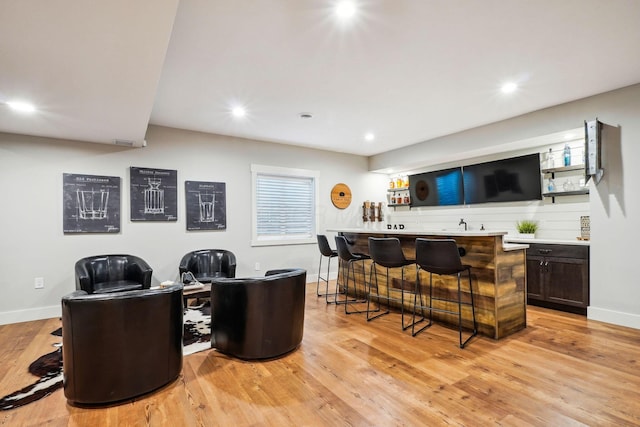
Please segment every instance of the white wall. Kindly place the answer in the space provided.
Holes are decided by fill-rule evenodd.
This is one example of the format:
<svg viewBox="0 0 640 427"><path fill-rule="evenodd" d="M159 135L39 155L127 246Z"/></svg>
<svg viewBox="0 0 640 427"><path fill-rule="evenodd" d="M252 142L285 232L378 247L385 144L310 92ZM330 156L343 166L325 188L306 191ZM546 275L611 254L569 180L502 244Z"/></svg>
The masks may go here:
<svg viewBox="0 0 640 427"><path fill-rule="evenodd" d="M251 181L250 164L258 164L316 170L320 172L320 233L324 232L329 224L354 224L360 214L361 200L376 198L386 183L382 175L368 172L366 158L264 142L151 126L147 132L147 148L131 149L114 146L5 134L0 134L0 197L3 203L0 215L2 234L0 241L0 324L60 316L60 297L75 289L74 263L84 256L113 253L128 253L140 256L154 268L153 283L178 279L178 263L184 253L199 248L224 248L232 250L238 256L237 276L261 275L270 268L299 267L307 269L309 282L316 276L319 253L316 244L289 246L251 247ZM64 235L62 231L62 173L71 173L119 176L122 180L121 232L117 234ZM129 166L174 169L178 171L178 222L131 222L129 210ZM227 231L187 232L185 225L184 180L225 182L227 195ZM330 190L339 181L349 185L353 194L352 206L344 210L335 209L330 200ZM44 277L45 289L34 290L34 277ZM255 262L260 262L261 271L254 271Z"/></svg>
<svg viewBox="0 0 640 427"><path fill-rule="evenodd" d="M638 229L640 225L640 197L637 189L640 182L640 95L640 84L545 109L532 113L374 156L370 158L370 170L408 169L424 164L444 163L458 159L464 156L471 157L501 150L507 152L520 144L512 141L525 141L532 138L582 126L584 121L596 118L610 125L619 126L620 134L619 142L610 143L605 149L605 176L598 186L591 187L590 202L591 229L590 298L588 318L640 328L640 288L634 263L637 259Z"/></svg>

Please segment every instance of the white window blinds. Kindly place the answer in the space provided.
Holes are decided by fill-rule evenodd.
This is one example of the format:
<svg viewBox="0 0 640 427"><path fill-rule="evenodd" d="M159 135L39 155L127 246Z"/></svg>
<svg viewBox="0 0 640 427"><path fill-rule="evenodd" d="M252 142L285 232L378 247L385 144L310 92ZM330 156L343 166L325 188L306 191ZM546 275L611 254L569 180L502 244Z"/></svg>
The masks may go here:
<svg viewBox="0 0 640 427"><path fill-rule="evenodd" d="M316 192L317 178L313 172L300 170L262 167L252 166L254 185L254 231L253 241L254 245L273 244L314 243L316 230Z"/></svg>

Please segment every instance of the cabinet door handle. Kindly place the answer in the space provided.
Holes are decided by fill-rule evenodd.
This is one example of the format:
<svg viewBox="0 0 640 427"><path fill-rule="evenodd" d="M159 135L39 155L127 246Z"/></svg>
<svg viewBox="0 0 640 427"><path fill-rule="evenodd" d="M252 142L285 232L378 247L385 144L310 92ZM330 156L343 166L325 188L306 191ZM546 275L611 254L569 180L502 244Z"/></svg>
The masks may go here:
<svg viewBox="0 0 640 427"><path fill-rule="evenodd" d="M549 266L549 262L547 260L544 264L545 270L547 272L549 271L548 264Z"/></svg>

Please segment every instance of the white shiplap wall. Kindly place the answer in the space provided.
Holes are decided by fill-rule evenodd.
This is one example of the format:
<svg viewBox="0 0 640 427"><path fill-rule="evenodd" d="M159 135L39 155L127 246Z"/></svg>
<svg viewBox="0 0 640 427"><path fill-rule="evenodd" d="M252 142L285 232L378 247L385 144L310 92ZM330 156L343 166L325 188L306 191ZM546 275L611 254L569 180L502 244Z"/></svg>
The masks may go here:
<svg viewBox="0 0 640 427"><path fill-rule="evenodd" d="M390 208L387 217L387 224L404 224L405 229L420 231L428 230L457 229L463 230L464 226L458 225L462 217L465 221L469 230L479 230L483 224L486 230L506 231L512 234L516 233L516 222L525 219L538 221L539 227L535 237L545 239L573 240L580 236L580 217L589 215L588 196L569 196L562 198L556 198L556 203L552 204L550 200L530 202L506 203L496 203L480 205L448 207L423 207L410 209L406 207Z"/></svg>

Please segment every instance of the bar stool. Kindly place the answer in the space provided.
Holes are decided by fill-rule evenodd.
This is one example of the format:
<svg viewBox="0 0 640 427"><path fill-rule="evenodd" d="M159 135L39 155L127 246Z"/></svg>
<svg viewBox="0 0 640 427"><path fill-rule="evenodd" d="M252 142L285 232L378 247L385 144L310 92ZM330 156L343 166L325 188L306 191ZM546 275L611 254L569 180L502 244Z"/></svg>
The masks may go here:
<svg viewBox="0 0 640 427"><path fill-rule="evenodd" d="M414 336L431 325L432 321L432 312L435 311L458 315L459 345L462 349L473 336L477 335L477 330L471 274L471 266L462 263L455 239L432 239L416 238L416 256L417 272L416 289L414 297L414 302L412 336ZM433 297L432 277L434 273L440 275L457 275L457 300ZM471 334L463 343L462 336L462 305L471 306L473 329ZM429 305L425 307L422 303L422 290L420 282L420 269L429 272ZM415 332L415 318L417 306L417 296L419 296L421 313L424 320L424 308L429 309L429 323ZM468 273L470 302L463 302L461 294L461 274L464 270ZM458 303L458 311L433 308L433 304L435 300Z"/></svg>
<svg viewBox="0 0 640 427"><path fill-rule="evenodd" d="M343 301L338 301L338 286L336 286L335 300L336 304L344 304L346 314L359 313L364 313L368 310L363 310L349 311L349 305L355 303L362 303L367 302L366 297L362 299L358 299L355 274L355 263L361 260L362 264L363 281L365 285L365 295L366 293L366 283L365 260L371 259L369 255L358 253L352 253L344 236L337 236L335 237L338 256L342 262L342 276L345 283L344 287L345 293L345 297ZM349 285L351 278L353 278L354 298L349 300Z"/></svg>
<svg viewBox="0 0 640 427"><path fill-rule="evenodd" d="M330 304L336 301L329 301L328 297L329 293L328 288L331 259L338 256L337 250L332 250L325 235L317 234L317 240L320 253L320 257L318 273L318 277L316 291L318 297L324 296L327 304ZM325 278L321 276L322 261L324 257L328 258L327 273ZM325 282L325 293L320 293L320 281Z"/></svg>
<svg viewBox="0 0 640 427"><path fill-rule="evenodd" d="M381 238L369 237L368 240L370 257L374 261L371 265L370 282L370 291L374 280L371 276L375 276L376 297L380 309L380 298L387 299L387 311L383 312L371 317L369 308L372 297L370 292L367 305L367 320L369 321L388 313L389 311L391 299L389 289L389 268L401 268L401 312L402 330L409 328L412 324L405 325L404 316L404 290L405 286L404 273L404 267L416 263L411 259L407 259L404 255L400 242L398 238ZM376 264L386 268L386 286L387 292L386 297L381 297L379 292Z"/></svg>

